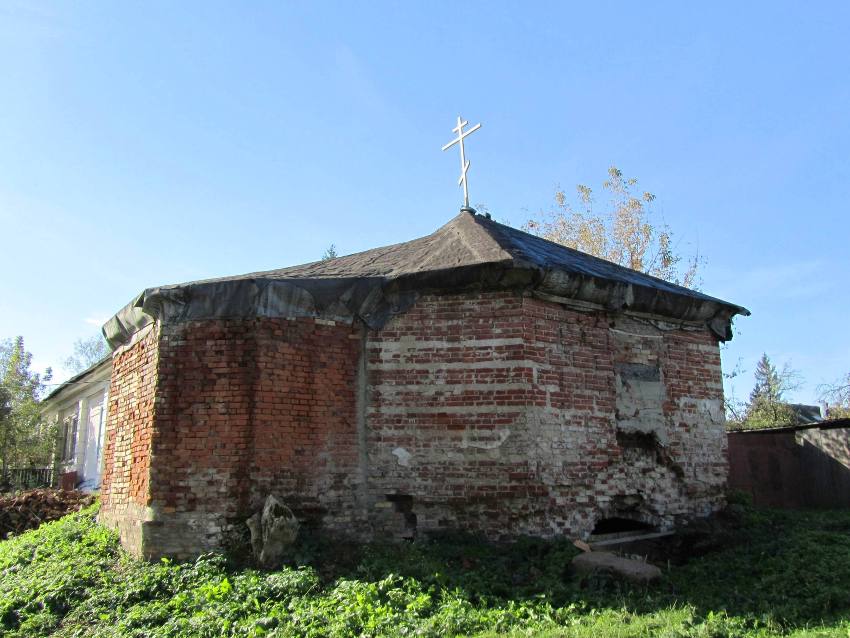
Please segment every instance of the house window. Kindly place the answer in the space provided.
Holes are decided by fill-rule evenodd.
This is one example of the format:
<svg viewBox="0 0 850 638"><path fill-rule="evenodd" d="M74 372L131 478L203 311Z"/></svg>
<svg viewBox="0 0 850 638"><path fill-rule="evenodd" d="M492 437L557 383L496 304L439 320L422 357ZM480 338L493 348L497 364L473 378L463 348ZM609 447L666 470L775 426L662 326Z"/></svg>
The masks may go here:
<svg viewBox="0 0 850 638"><path fill-rule="evenodd" d="M62 427L62 448L61 461L70 461L74 460L76 451L76 443L78 427L78 417L76 414L68 416L64 419Z"/></svg>

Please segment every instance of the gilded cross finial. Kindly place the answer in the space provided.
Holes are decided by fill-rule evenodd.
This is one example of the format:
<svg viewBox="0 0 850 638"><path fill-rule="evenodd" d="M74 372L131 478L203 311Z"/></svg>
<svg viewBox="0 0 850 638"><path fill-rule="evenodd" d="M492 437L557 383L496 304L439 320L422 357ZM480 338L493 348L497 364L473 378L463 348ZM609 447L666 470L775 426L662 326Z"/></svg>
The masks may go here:
<svg viewBox="0 0 850 638"><path fill-rule="evenodd" d="M470 162L465 157L464 138L480 128L480 123L465 131L462 129L469 124L458 115L457 122L457 126L452 130L458 134L458 137L442 147L443 152L455 144L459 144L460 150L461 174L457 184L463 187L464 195L464 206L461 210L465 210L471 212L476 212L470 207L469 200L467 182L467 172L470 166Z"/></svg>

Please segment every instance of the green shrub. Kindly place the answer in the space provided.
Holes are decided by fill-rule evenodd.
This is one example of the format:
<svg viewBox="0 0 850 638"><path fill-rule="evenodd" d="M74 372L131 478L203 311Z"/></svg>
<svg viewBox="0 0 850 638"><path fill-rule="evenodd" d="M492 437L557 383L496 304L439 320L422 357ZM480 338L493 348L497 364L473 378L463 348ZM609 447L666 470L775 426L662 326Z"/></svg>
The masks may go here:
<svg viewBox="0 0 850 638"><path fill-rule="evenodd" d="M340 548L314 540L297 549L298 564L270 572L241 568L220 555L209 554L187 563L136 561L120 551L115 534L95 524L92 508L0 544L0 635L13 637L46 635L76 637L277 636L288 637L508 635L515 636L589 637L593 636L719 638L730 636L847 636L850 629L850 512L798 513L745 510L736 545L666 571L663 581L655 587L630 586L607 578L576 581L566 569L576 551L570 543L527 540L499 547L464 536L410 544Z"/></svg>
<svg viewBox="0 0 850 638"><path fill-rule="evenodd" d="M70 611L93 591L97 591L108 582L108 574L118 555L116 536L94 522L96 505L81 512L42 526L38 529L0 543L0 628L9 631L18 631L22 635L32 635L49 631Z"/></svg>

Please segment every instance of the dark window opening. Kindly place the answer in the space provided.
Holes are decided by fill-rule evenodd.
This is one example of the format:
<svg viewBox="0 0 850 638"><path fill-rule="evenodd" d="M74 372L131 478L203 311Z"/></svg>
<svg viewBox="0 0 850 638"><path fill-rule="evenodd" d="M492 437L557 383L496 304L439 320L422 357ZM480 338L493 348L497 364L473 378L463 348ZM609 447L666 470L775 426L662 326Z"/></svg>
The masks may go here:
<svg viewBox="0 0 850 638"><path fill-rule="evenodd" d="M629 533L647 533L655 531L652 526L637 520L619 517L612 517L602 519L598 521L592 532L592 536Z"/></svg>
<svg viewBox="0 0 850 638"><path fill-rule="evenodd" d="M62 432L62 438L61 461L67 461L74 460L76 452L76 442L78 430L78 418L76 414L65 418L63 423Z"/></svg>

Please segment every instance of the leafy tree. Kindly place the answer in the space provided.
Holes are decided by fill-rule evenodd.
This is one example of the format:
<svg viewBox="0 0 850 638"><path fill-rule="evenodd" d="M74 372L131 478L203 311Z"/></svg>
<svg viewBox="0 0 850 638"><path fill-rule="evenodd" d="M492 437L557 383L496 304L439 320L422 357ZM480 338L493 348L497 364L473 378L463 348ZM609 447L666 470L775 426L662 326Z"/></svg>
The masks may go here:
<svg viewBox="0 0 850 638"><path fill-rule="evenodd" d="M73 350L73 354L64 361L64 367L74 374L81 372L103 359L111 350L102 335L98 333L86 339L79 339L74 343Z"/></svg>
<svg viewBox="0 0 850 638"><path fill-rule="evenodd" d="M850 372L833 384L827 384L819 387L821 395L821 399L830 403L827 410L827 418L850 418Z"/></svg>
<svg viewBox="0 0 850 638"><path fill-rule="evenodd" d="M9 466L16 463L31 465L48 463L52 447L54 434L41 424L38 400L46 382L50 380L52 374L50 368L42 375L30 371L32 356L25 348L23 336L0 343L0 422L0 483L5 483Z"/></svg>
<svg viewBox="0 0 850 638"><path fill-rule="evenodd" d="M827 419L850 419L850 406L839 404L837 405L831 404L827 406L826 415L825 415Z"/></svg>
<svg viewBox="0 0 850 638"><path fill-rule="evenodd" d="M734 380L744 373L742 359L739 358L732 369L722 371L722 376L725 384L729 385L724 391L724 407L726 420L728 428L740 428L745 420L746 402L739 399L735 391ZM721 351L728 345L724 343L721 347Z"/></svg>
<svg viewBox="0 0 850 638"><path fill-rule="evenodd" d="M4 385L0 385L0 438L5 430L6 424L12 413L12 398L11 394Z"/></svg>
<svg viewBox="0 0 850 638"><path fill-rule="evenodd" d="M550 240L638 271L693 289L699 285L698 272L703 260L697 255L687 258L677 252L671 231L666 224L652 221L652 204L656 198L651 192L639 192L637 179L624 177L622 172L615 165L608 169L608 179L602 183L602 190L610 196L610 207L601 213L594 210L595 198L592 189L584 185L577 185L578 205L574 206L569 200L566 192L559 188L555 192L556 209L542 215L536 220L529 220L522 228L527 231Z"/></svg>
<svg viewBox="0 0 850 638"><path fill-rule="evenodd" d="M331 244L325 252L322 257L322 261L326 261L334 259L338 257L336 249L335 244Z"/></svg>
<svg viewBox="0 0 850 638"><path fill-rule="evenodd" d="M755 372L755 383L745 410L743 422L739 425L746 428L760 428L792 424L796 422L796 413L785 400L786 394L800 387L800 375L786 364L779 371L765 352L757 364Z"/></svg>

